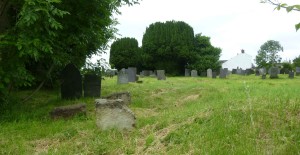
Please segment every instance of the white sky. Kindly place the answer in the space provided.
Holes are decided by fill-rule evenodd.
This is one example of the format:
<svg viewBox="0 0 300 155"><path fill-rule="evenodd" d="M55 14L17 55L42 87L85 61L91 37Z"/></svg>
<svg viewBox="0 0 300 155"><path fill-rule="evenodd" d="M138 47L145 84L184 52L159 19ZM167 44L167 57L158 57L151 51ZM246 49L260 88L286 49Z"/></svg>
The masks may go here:
<svg viewBox="0 0 300 155"><path fill-rule="evenodd" d="M280 11L275 10L273 5L260 3L260 0L142 0L139 4L128 7L124 6L120 8L121 15L115 16L119 23L118 27L120 36L117 38L128 37L132 37L137 39L140 47L142 44L142 38L146 28L151 24L159 21L162 22L173 20L178 21L183 21L193 27L195 34L200 33L210 37L212 45L222 49L221 60L227 60L236 55L243 49L254 59L261 45L269 40L274 40L279 41L284 48L284 52L280 53L282 60L293 60L296 56L300 55L300 29L297 33L294 25L300 22L300 12L293 12L287 13L284 8ZM300 0L286 0L285 3L293 2L300 5Z"/></svg>

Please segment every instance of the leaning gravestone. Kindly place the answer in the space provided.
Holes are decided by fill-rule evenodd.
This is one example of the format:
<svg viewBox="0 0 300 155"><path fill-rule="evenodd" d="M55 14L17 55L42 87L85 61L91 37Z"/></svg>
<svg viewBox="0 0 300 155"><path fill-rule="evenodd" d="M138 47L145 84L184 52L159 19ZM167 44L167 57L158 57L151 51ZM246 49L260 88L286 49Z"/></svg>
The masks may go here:
<svg viewBox="0 0 300 155"><path fill-rule="evenodd" d="M212 69L207 69L207 76L208 78L212 78Z"/></svg>
<svg viewBox="0 0 300 155"><path fill-rule="evenodd" d="M270 75L270 78L273 79L278 78L278 68L276 67L271 67L269 71Z"/></svg>
<svg viewBox="0 0 300 155"><path fill-rule="evenodd" d="M95 100L96 112L96 123L97 127L103 130L106 130L115 128L119 130L130 130L134 129L136 120L136 118L134 114L125 104L123 100L119 99L113 100L101 99L97 99Z"/></svg>
<svg viewBox="0 0 300 155"><path fill-rule="evenodd" d="M212 72L212 78L217 78L217 72Z"/></svg>
<svg viewBox="0 0 300 155"><path fill-rule="evenodd" d="M84 75L84 97L100 97L101 91L101 77L100 77L95 74L88 74Z"/></svg>
<svg viewBox="0 0 300 155"><path fill-rule="evenodd" d="M157 79L160 80L166 80L165 71L166 70L157 70Z"/></svg>
<svg viewBox="0 0 300 155"><path fill-rule="evenodd" d="M191 73L191 77L198 77L198 73L197 70L192 70Z"/></svg>
<svg viewBox="0 0 300 155"><path fill-rule="evenodd" d="M130 67L125 71L127 71L128 77L128 82L136 82L137 79L136 78L137 69L134 67Z"/></svg>
<svg viewBox="0 0 300 155"><path fill-rule="evenodd" d="M191 74L191 73L190 69L185 69L185 77L189 77Z"/></svg>
<svg viewBox="0 0 300 155"><path fill-rule="evenodd" d="M128 74L127 74L125 69L124 68L122 69L118 72L118 78L117 83L120 84L127 84L128 82Z"/></svg>
<svg viewBox="0 0 300 155"><path fill-rule="evenodd" d="M300 74L300 67L296 67L296 76L299 76Z"/></svg>
<svg viewBox="0 0 300 155"><path fill-rule="evenodd" d="M295 72L291 71L289 73L289 78L292 79L294 78L294 73Z"/></svg>
<svg viewBox="0 0 300 155"><path fill-rule="evenodd" d="M78 69L72 64L68 64L63 70L61 74L62 79L61 90L61 98L64 99L71 99L80 98L82 95L82 77Z"/></svg>
<svg viewBox="0 0 300 155"><path fill-rule="evenodd" d="M220 69L220 73L219 78L226 78L227 72L227 70L225 69Z"/></svg>

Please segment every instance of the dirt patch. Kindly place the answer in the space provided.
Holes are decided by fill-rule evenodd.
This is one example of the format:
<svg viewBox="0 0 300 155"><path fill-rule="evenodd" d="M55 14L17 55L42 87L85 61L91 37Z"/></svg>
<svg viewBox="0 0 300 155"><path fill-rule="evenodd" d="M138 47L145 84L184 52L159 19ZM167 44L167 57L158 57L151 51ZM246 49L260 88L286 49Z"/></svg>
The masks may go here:
<svg viewBox="0 0 300 155"><path fill-rule="evenodd" d="M159 113L155 111L155 109L140 108L134 108L133 110L136 116L139 117L148 117L157 116L158 114Z"/></svg>
<svg viewBox="0 0 300 155"><path fill-rule="evenodd" d="M178 107L188 102L189 101L193 101L199 98L200 97L202 96L199 94L192 94L194 95L190 95L178 100L175 104L176 107Z"/></svg>
<svg viewBox="0 0 300 155"><path fill-rule="evenodd" d="M58 146L59 144L59 140L57 139L39 139L41 140L36 140L30 143L34 146L34 147L35 154L47 153L49 149L49 148L53 148L54 146Z"/></svg>

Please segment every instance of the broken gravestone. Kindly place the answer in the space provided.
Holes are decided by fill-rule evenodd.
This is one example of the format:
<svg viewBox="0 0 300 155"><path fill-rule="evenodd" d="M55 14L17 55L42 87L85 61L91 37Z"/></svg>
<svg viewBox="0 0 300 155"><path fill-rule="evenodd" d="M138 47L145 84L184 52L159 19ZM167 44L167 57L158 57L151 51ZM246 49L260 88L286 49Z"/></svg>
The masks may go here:
<svg viewBox="0 0 300 155"><path fill-rule="evenodd" d="M62 82L61 87L61 98L64 99L71 99L80 98L82 95L82 77L78 69L72 64L68 64L63 70L61 73Z"/></svg>
<svg viewBox="0 0 300 155"><path fill-rule="evenodd" d="M86 104L73 104L75 105L70 105L57 107L53 109L50 113L50 117L53 119L57 119L61 118L65 119L70 118L76 115L86 115Z"/></svg>
<svg viewBox="0 0 300 155"><path fill-rule="evenodd" d="M96 123L97 127L103 130L106 130L115 128L119 130L133 130L135 126L136 120L134 113L125 105L124 101L120 99L114 100L101 99L97 99L95 100L96 112Z"/></svg>
<svg viewBox="0 0 300 155"><path fill-rule="evenodd" d="M109 95L103 98L105 99L114 100L118 99L122 99L123 100L125 105L129 105L131 101L131 96L129 92L116 92L118 93L114 93Z"/></svg>

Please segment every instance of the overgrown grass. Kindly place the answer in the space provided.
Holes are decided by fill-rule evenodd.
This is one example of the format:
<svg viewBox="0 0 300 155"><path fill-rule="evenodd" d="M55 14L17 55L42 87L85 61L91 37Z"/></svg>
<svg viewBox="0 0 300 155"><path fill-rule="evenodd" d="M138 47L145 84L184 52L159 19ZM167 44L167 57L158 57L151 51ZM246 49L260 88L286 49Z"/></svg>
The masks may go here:
<svg viewBox="0 0 300 155"><path fill-rule="evenodd" d="M280 75L280 79L269 79L263 80L259 77L231 75L228 79L217 79L182 77L171 77L164 81L158 81L153 78L142 78L143 84L133 83L126 85L116 85L116 77L102 81L102 96L121 91L129 91L133 97L130 107L135 113L137 118L137 128L131 132L120 132L115 130L103 131L96 128L94 98L85 98L73 101L62 101L59 97L59 91L42 91L32 100L26 103L18 104L12 104L7 111L2 112L0 124L0 154L300 154L300 78L288 79L286 75ZM60 120L54 121L49 118L49 111L56 106L78 103L88 103L88 115L84 117L78 117L68 120ZM30 92L20 92L17 97L25 96Z"/></svg>

